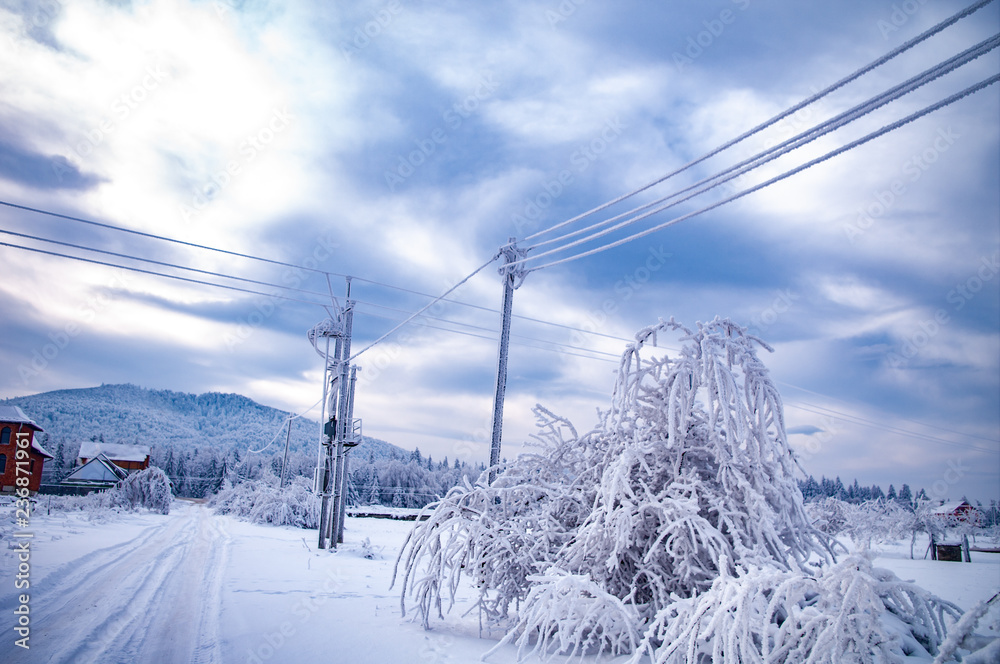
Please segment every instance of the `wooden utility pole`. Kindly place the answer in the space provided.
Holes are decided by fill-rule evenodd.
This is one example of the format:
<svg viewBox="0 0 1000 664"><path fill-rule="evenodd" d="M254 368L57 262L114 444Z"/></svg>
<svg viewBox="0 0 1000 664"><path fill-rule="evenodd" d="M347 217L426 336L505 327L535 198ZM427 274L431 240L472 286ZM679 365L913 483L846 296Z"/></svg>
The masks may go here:
<svg viewBox="0 0 1000 664"><path fill-rule="evenodd" d="M510 264L524 257L526 250L519 250L516 246L516 238L511 237L507 246L502 249L506 262L500 271L504 281L504 287L502 303L502 323L498 351L497 371L494 394L490 462L489 484L492 484L496 476L496 469L500 461L503 411L507 374L507 364L512 308L513 292L524 279L525 271Z"/></svg>

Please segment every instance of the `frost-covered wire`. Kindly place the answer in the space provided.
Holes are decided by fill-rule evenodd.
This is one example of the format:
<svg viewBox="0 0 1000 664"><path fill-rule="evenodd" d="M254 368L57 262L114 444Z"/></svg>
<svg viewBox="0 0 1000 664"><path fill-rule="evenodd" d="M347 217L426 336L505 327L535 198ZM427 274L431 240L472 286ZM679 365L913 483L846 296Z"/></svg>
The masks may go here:
<svg viewBox="0 0 1000 664"><path fill-rule="evenodd" d="M894 122L888 124L856 140L756 185L697 210L680 216L613 242L567 257L531 267L529 271L536 271L582 258L612 249L649 235L670 226L709 211L758 191L868 142L939 109L945 107L1000 81L1000 74L997 74ZM632 219L630 223L636 222L658 213L660 209L654 209Z"/></svg>
<svg viewBox="0 0 1000 664"><path fill-rule="evenodd" d="M268 449L279 437L286 426L293 420L303 416L314 409L318 405L322 402L323 398L322 397L307 409L297 414L294 414L284 418L275 435L268 444L258 450L247 450L248 455L261 453Z"/></svg>
<svg viewBox="0 0 1000 664"><path fill-rule="evenodd" d="M492 263L501 255L497 253L486 262L446 291L442 294L404 320L377 339L366 346L361 350L353 354L346 362L351 362L364 353L380 343L404 326L416 318L463 285L473 277Z"/></svg>
<svg viewBox="0 0 1000 664"><path fill-rule="evenodd" d="M980 0L953 15L824 89L705 154L670 172L642 186L568 220L528 236L525 240L531 240L592 215L640 193L675 176L756 134L788 117L857 79L940 32L991 3L994 0Z"/></svg>
<svg viewBox="0 0 1000 664"><path fill-rule="evenodd" d="M715 174L677 191L612 217L560 236L537 243L528 248L535 248L569 239L592 231L656 206L658 212L674 207L724 184L838 129L941 77L995 49L1000 43L1000 34L990 38L859 104L805 131ZM627 226L638 220L629 219L609 228L543 253L539 253L526 260L532 260L563 251L603 236ZM661 205L670 199L675 199L668 205ZM687 196L679 197L689 192Z"/></svg>

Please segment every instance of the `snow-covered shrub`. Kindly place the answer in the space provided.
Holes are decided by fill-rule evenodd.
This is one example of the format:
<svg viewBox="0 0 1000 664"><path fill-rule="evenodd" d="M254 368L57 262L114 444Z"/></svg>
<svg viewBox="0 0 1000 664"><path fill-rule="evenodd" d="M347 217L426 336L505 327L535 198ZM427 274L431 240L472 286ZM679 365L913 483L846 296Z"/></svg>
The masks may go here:
<svg viewBox="0 0 1000 664"><path fill-rule="evenodd" d="M319 498L311 492L311 483L305 478L296 476L289 485L282 490L266 481L252 480L243 482L234 486L225 483L218 493L210 499L209 504L220 514L231 514L248 520L254 523L278 525L288 525L304 528L318 528L320 507Z"/></svg>
<svg viewBox="0 0 1000 664"><path fill-rule="evenodd" d="M884 570L873 568L865 556L852 556L815 574L764 567L738 568L735 576L723 571L706 593L671 604L652 622L632 663L647 652L654 664L710 661L714 664L739 664L747 662L766 662L776 664L862 664L899 661L901 654L929 654L925 650L944 639L944 618L958 616L958 607L932 599L927 593Z"/></svg>
<svg viewBox="0 0 1000 664"><path fill-rule="evenodd" d="M108 492L108 498L114 503L130 509L146 508L161 514L169 514L170 506L173 497L169 480L162 470L153 465L141 471L133 473L120 482L118 486Z"/></svg>
<svg viewBox="0 0 1000 664"><path fill-rule="evenodd" d="M832 537L841 534L848 525L851 504L832 497L824 497L805 504L805 510L813 526L822 532Z"/></svg>
<svg viewBox="0 0 1000 664"><path fill-rule="evenodd" d="M921 594L854 559L834 568L830 537L811 526L795 476L798 468L786 438L780 397L754 347L767 346L728 320L717 319L692 331L670 320L642 330L624 352L611 404L595 429L580 437L570 423L538 407L542 450L506 464L490 486L485 472L474 486L457 487L432 506L427 521L417 521L396 562L404 567L401 603L415 596L425 626L433 609L441 616L444 598L452 605L463 574L478 587L478 606L489 621L512 617L505 643L516 639L522 653L532 644L532 653L646 652L657 662L704 662L715 653L732 662L765 661L798 661L815 646L828 647L850 662L850 653L872 646L895 657L924 640L932 653L944 635L943 620L956 613L952 606ZM679 333L684 347L678 356L640 357L640 351L668 332ZM883 631L880 621L898 610L905 639Z"/></svg>

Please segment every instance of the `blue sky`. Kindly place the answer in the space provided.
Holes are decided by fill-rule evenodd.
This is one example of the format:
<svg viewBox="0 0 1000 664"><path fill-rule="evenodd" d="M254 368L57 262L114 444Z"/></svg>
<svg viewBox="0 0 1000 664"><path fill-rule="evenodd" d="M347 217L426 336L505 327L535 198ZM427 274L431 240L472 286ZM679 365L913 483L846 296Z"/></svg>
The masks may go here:
<svg viewBox="0 0 1000 664"><path fill-rule="evenodd" d="M619 2L578 1L470 3L393 0L336 5L256 0L40 3L0 1L0 199L355 277L355 349L376 338L429 299L366 281L440 294L485 262L511 235L523 239L675 169L855 70L966 6L959 2ZM938 497L1000 498L1000 171L996 85L780 183L616 249L530 274L516 294L504 440L510 455L533 430L532 405L540 403L588 430L611 394L616 357L636 330L671 315L688 325L723 315L749 327L775 347L763 357L784 395L790 439L807 472L870 483L922 486ZM319 399L322 367L304 332L326 314L320 307L194 285L0 247L0 397L126 381L157 389L236 392L298 413ZM414 325L364 355L356 408L368 434L439 457L486 460L498 317L492 312L442 302L431 314L484 329L463 328L485 339ZM636 197L641 204L705 177L842 111L996 33L1000 15L996 2L914 49L757 136ZM3 208L0 228L260 280L326 292L324 277ZM678 207L686 213L814 158L998 72L995 51L702 199ZM455 292L454 299L496 309L502 296L499 275L490 267ZM529 320L599 331L599 336ZM670 219L667 211L636 230ZM45 246L6 235L0 241Z"/></svg>

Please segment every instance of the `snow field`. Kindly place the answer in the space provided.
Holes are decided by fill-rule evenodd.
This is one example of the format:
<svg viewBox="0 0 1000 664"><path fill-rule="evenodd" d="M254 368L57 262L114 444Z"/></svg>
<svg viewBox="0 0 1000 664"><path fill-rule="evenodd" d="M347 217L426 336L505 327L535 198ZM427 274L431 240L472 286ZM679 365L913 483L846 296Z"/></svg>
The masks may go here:
<svg viewBox="0 0 1000 664"><path fill-rule="evenodd" d="M170 515L123 513L114 520L89 520L85 512L44 514L44 501L31 521L35 537L32 561L31 611L33 620L30 652L2 644L0 662L98 662L102 664L191 662L236 664L272 662L329 661L369 664L477 662L503 635L495 631L480 639L477 613L461 617L477 596L476 588L462 587L456 607L428 631L400 615L398 589L389 589L395 558L413 522L347 517L344 543L336 552L316 551L314 530L257 525L214 514L202 505L175 500ZM1000 589L1000 554L972 553L972 564L920 560L921 542L916 543L917 560L909 560L909 541L884 546L874 562L967 610ZM12 582L1 583L0 609L9 625L16 598ZM17 563L13 550L0 548L0 577L11 580ZM488 659L494 664L516 663L516 647L506 645ZM978 634L997 634L987 628L998 619L995 609L979 623ZM629 657L600 660L619 664ZM573 661L597 662L593 656ZM3 633L13 640L9 626Z"/></svg>

